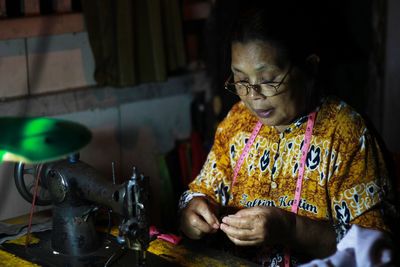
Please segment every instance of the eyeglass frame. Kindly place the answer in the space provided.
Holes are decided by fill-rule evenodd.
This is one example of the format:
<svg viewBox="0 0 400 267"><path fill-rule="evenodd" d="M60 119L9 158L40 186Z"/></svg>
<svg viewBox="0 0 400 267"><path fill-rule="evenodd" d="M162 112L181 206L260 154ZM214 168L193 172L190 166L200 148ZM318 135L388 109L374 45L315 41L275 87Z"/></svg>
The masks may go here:
<svg viewBox="0 0 400 267"><path fill-rule="evenodd" d="M267 97L272 97L282 93L284 91L278 91L280 87L285 81L286 77L288 76L292 69L292 64L290 64L289 68L280 82L265 81L261 83L257 84L251 84L247 82L238 81L232 83L228 81L233 78L233 74L232 72L226 81L225 81L224 85L224 89L236 95L241 96L247 96L249 93L251 88L252 89L257 92L257 93ZM238 94L235 89L235 91L228 89L228 85L233 85L236 89L236 84L240 84L246 88L246 94ZM275 94L271 95L266 95L261 92L261 85L266 85L271 87L275 89ZM277 85L274 85L270 83L277 83Z"/></svg>

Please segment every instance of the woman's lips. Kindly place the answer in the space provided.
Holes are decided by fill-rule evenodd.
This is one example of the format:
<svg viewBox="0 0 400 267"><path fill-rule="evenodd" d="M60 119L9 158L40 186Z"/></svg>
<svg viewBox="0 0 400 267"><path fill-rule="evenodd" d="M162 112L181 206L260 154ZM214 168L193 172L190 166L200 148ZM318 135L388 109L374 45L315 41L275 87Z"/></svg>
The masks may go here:
<svg viewBox="0 0 400 267"><path fill-rule="evenodd" d="M258 117L263 118L269 118L271 115L273 111L273 108L269 109L256 109L254 110Z"/></svg>

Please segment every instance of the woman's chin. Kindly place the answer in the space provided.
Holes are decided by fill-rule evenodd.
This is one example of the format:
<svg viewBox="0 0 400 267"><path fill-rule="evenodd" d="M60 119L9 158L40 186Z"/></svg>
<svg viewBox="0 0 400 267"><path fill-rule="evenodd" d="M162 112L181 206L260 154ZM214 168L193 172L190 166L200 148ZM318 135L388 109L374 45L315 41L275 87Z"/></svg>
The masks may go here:
<svg viewBox="0 0 400 267"><path fill-rule="evenodd" d="M276 118L259 118L259 122L260 120L263 124L264 125L271 127L273 127L280 132L284 131L288 126L289 128L290 123L285 123L284 121L275 119Z"/></svg>
<svg viewBox="0 0 400 267"><path fill-rule="evenodd" d="M273 127L277 125L278 121L273 118L262 118L258 117L259 121L260 121L265 125L271 127Z"/></svg>

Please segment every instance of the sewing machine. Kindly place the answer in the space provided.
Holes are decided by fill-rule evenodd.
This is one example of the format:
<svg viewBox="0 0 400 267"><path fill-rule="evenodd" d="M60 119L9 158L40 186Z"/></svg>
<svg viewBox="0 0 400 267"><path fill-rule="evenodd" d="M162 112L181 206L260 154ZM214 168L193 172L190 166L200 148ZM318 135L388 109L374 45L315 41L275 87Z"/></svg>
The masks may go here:
<svg viewBox="0 0 400 267"><path fill-rule="evenodd" d="M89 260L94 267L93 258L99 258L99 266L105 266L103 262L112 261L120 248L129 248L134 252L135 266L144 266L146 262L146 253L149 243L149 228L146 210L148 202L148 179L144 176L138 174L135 168L129 180L122 184L116 184L107 180L92 167L78 159L75 153L64 160L36 165L28 169L23 162L15 164L15 181L18 190L27 201L32 202L33 195L27 187L24 176L28 174L35 177L39 174L40 184L43 190L47 190L50 196L38 199L37 204L42 205L53 203L51 241L44 250L49 250L46 257L62 257L61 261L67 261L67 266L87 266ZM122 217L119 227L119 235L116 239L102 236L96 231L94 222L95 212L99 207L106 207Z"/></svg>
<svg viewBox="0 0 400 267"><path fill-rule="evenodd" d="M4 130L0 132L0 160L16 162L14 174L17 189L26 200L31 203L34 197L36 205L53 205L52 214L52 231L35 232L31 239L30 245L25 246L25 235L21 238L0 245L0 266L15 266L87 267L150 266L234 266L254 266L254 264L228 254L209 248L203 244L185 240L179 245L169 243L161 239L149 240L149 224L147 214L149 185L148 178L140 174L134 168L131 177L122 184L116 184L100 174L92 167L81 161L75 153L89 143L92 133L82 125L57 119L42 118L2 117L0 121L0 126ZM120 216L118 227L118 234L110 235L109 231L98 231L95 218L97 211L101 207ZM37 176L41 189L37 194L33 193L33 181ZM18 218L10 218L7 223L12 224L19 224ZM24 225L27 216L23 216ZM27 179L32 179L30 184Z"/></svg>

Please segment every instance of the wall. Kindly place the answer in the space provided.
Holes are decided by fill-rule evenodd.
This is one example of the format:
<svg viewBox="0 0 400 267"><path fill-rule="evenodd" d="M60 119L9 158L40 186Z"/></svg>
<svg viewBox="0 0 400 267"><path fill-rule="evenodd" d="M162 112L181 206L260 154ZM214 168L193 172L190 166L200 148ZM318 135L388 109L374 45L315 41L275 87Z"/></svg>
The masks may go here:
<svg viewBox="0 0 400 267"><path fill-rule="evenodd" d="M190 107L193 91L203 91L207 85L204 81L204 73L195 73L173 77L163 83L145 84L128 88L95 88L92 76L94 64L86 33L83 33L0 41L0 97L7 100L0 103L0 116L46 116L65 119L81 123L90 129L93 135L91 143L81 150L81 159L93 166L111 181L111 162L116 161L116 172L118 181L129 179L133 165L150 178L152 199L151 206L151 216L160 221L159 202L165 192L161 189L162 177L159 163L163 155L173 148L176 140L188 138L191 129L190 114ZM28 213L30 206L18 193L13 182L13 163L3 163L0 167L0 220Z"/></svg>
<svg viewBox="0 0 400 267"><path fill-rule="evenodd" d="M388 0L387 16L388 14L387 24L386 59L385 70L385 88L383 96L383 109L382 114L383 120L382 127L383 125L382 134L384 139L389 149L393 152L400 153L400 145L399 141L400 131L400 107L399 103L400 97L400 39L399 29L400 23L400 1L396 0Z"/></svg>
<svg viewBox="0 0 400 267"><path fill-rule="evenodd" d="M56 92L62 90L96 85L92 75L94 68L94 63L90 48L89 42L85 31L80 33L74 33L50 36L15 39L0 41L0 97L5 98Z"/></svg>

